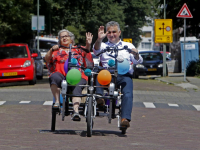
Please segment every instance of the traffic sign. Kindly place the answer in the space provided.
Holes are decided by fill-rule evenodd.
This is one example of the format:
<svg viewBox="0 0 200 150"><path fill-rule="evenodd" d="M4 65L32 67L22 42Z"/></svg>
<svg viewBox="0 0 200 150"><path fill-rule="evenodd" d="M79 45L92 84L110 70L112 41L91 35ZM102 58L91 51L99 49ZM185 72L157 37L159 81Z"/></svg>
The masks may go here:
<svg viewBox="0 0 200 150"><path fill-rule="evenodd" d="M45 29L44 24L45 20L45 16L39 16L38 20L39 18L39 30L44 30ZM37 30L37 16L32 16L32 28L30 29L34 30Z"/></svg>
<svg viewBox="0 0 200 150"><path fill-rule="evenodd" d="M123 38L123 41L126 42L132 43L132 38Z"/></svg>
<svg viewBox="0 0 200 150"><path fill-rule="evenodd" d="M193 17L186 3L184 3L184 4L179 12L176 17L183 18L193 18Z"/></svg>
<svg viewBox="0 0 200 150"><path fill-rule="evenodd" d="M155 43L172 43L173 41L173 34L172 23L172 19L155 19L155 29L154 27L155 33Z"/></svg>

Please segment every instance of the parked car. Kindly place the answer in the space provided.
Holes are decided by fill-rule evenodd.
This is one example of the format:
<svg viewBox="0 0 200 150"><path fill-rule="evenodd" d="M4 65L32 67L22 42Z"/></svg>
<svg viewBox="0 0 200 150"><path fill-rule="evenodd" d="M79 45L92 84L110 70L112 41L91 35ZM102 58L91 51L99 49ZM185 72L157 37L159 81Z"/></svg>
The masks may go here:
<svg viewBox="0 0 200 150"><path fill-rule="evenodd" d="M29 48L31 52L31 54L36 53L38 54L38 57L35 57L34 60L35 60L36 74L37 79L43 79L43 73L44 63L43 59L41 55L41 52L35 48Z"/></svg>
<svg viewBox="0 0 200 150"><path fill-rule="evenodd" d="M172 60L171 57L171 53L170 52L166 52L166 59L167 61L171 61ZM163 51L161 51L160 52L163 56Z"/></svg>
<svg viewBox="0 0 200 150"><path fill-rule="evenodd" d="M0 82L9 82L24 81L28 81L30 85L32 85L36 84L36 72L35 63L33 58L35 58L39 55L37 53L33 53L31 54L27 44L16 43L12 43L10 44L6 44L0 45Z"/></svg>
<svg viewBox="0 0 200 150"><path fill-rule="evenodd" d="M100 61L100 57L93 54L95 53L91 52L93 58L94 66L99 66Z"/></svg>
<svg viewBox="0 0 200 150"><path fill-rule="evenodd" d="M163 57L161 53L159 52L161 51L139 51L139 53L143 58L143 63L139 64L133 66L134 71L133 76L134 78L138 78L139 76L154 75L159 75L163 76ZM166 66L166 76L168 76L168 72L167 65Z"/></svg>

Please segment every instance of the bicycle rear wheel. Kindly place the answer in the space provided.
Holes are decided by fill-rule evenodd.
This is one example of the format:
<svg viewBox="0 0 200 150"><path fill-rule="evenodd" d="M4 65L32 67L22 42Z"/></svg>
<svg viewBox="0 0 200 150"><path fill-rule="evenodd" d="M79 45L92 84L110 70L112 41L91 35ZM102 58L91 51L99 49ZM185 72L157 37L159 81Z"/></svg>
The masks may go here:
<svg viewBox="0 0 200 150"><path fill-rule="evenodd" d="M93 107L93 97L89 97L87 109L87 137L91 137L92 135L93 121L93 110L94 112Z"/></svg>

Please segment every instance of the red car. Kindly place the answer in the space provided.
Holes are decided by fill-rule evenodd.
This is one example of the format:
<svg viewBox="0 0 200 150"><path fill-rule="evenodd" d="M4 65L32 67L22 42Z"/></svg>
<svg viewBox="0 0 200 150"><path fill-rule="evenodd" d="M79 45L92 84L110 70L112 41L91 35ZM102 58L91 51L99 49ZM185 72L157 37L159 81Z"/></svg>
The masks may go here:
<svg viewBox="0 0 200 150"><path fill-rule="evenodd" d="M32 85L36 84L36 75L34 59L33 58L38 56L38 54L37 53L33 53L31 54L27 44L15 43L10 43L12 44L8 44L0 45L0 83L5 82L11 82L24 81L28 81L30 85Z"/></svg>

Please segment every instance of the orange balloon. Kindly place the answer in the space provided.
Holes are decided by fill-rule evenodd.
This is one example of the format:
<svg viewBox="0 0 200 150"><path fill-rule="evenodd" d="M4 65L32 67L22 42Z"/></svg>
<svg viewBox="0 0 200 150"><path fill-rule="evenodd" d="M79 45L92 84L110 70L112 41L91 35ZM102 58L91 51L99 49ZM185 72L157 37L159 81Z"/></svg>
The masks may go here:
<svg viewBox="0 0 200 150"><path fill-rule="evenodd" d="M111 81L112 77L109 71L107 70L101 70L98 75L97 78L98 82L102 85L108 85Z"/></svg>

